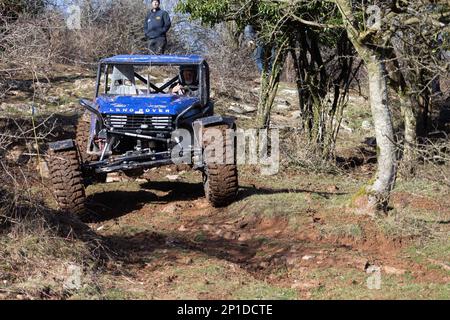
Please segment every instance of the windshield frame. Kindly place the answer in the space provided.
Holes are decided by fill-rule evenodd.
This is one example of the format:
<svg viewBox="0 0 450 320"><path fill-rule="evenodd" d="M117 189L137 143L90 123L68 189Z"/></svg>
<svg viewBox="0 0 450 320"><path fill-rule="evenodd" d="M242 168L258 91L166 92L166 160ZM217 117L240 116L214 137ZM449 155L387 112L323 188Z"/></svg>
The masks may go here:
<svg viewBox="0 0 450 320"><path fill-rule="evenodd" d="M203 60L200 64L184 63L171 64L167 63L135 63L137 62L129 63L107 63L101 62L98 64L96 85L95 98L99 97L101 85L104 85L104 95L113 96L117 96L117 94L111 94L107 92L109 81L108 69L116 65L122 65L145 66L152 67L173 66L171 67L192 66L197 68L198 76L198 97L201 101L202 105L206 105L209 100L209 65ZM166 89L178 79L178 75L165 83L160 88L150 82L149 87L155 91L142 96L145 96L162 93L163 94L173 94L170 92L160 92ZM135 79L147 84L145 78L135 72ZM122 96L140 96L138 95L129 95L125 94Z"/></svg>

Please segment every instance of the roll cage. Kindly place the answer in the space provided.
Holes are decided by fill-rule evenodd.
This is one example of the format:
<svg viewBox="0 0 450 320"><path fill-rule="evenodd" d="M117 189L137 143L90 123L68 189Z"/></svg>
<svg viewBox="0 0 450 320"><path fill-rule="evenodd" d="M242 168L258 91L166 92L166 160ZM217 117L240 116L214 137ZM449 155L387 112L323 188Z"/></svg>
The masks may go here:
<svg viewBox="0 0 450 320"><path fill-rule="evenodd" d="M96 80L95 99L100 95L100 88L103 80L104 88L104 92L101 94L107 94L110 79L108 75L109 68L116 66L146 66L150 67L167 66L173 66L177 67L188 66L194 66L197 70L199 86L198 93L202 107L208 104L210 96L209 71L209 67L206 61L202 58L198 56L186 56L164 55L158 56L117 56L101 60L98 66ZM140 81L149 88L147 95L160 93L165 94L171 94L165 91L167 89L178 81L178 75L170 79L170 80L159 86L147 79L137 72L133 72L134 78Z"/></svg>

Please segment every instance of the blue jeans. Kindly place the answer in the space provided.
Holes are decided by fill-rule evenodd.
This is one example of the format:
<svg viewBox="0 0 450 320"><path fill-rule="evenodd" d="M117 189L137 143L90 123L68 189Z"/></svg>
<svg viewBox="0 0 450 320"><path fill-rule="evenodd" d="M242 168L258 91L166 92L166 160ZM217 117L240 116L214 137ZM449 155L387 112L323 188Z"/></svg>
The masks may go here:
<svg viewBox="0 0 450 320"><path fill-rule="evenodd" d="M259 72L262 73L263 69L264 61L264 57L265 51L264 46L260 45L259 44L255 50L254 55L255 62L257 66ZM271 54L268 71L270 72L272 68L273 63L275 56L275 49L276 48L272 47Z"/></svg>

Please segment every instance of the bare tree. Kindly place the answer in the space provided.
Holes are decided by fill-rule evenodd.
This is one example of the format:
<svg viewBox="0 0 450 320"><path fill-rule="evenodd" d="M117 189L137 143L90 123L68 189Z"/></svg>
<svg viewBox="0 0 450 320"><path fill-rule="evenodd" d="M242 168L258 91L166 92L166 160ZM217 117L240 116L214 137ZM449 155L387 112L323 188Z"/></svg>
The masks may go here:
<svg viewBox="0 0 450 320"><path fill-rule="evenodd" d="M359 55L365 63L368 71L369 91L369 99L374 123L377 142L378 160L378 168L372 184L367 187L364 194L367 198L368 209L386 209L389 199L389 195L395 184L397 169L396 151L393 124L388 93L387 73L385 66L385 52L381 44L375 42L377 37L382 38L376 27L370 28L364 32L360 27L356 18L354 8L351 0L335 0L343 19L349 38L353 44Z"/></svg>
<svg viewBox="0 0 450 320"><path fill-rule="evenodd" d="M407 5L400 3L393 9L395 13L389 20L392 35L391 40L391 59L393 66L391 83L400 96L401 108L404 120L404 142L402 162L409 172L413 173L417 158L416 152L419 137L425 138L430 130L429 119L436 95L441 94L439 87L439 79L450 72L450 63L444 59L443 54L449 48L449 33L450 7L443 1L435 1L421 0Z"/></svg>

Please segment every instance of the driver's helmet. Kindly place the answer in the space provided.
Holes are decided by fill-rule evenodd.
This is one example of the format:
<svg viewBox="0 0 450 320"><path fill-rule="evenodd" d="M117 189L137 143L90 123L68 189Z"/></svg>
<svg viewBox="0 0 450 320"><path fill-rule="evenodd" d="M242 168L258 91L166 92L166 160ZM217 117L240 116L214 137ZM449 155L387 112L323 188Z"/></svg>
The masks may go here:
<svg viewBox="0 0 450 320"><path fill-rule="evenodd" d="M190 85L194 86L198 86L199 81L198 78L198 71L196 66L180 66L179 78L179 82L184 85L186 84L186 81L184 76L184 72L189 70L193 72L193 81Z"/></svg>

